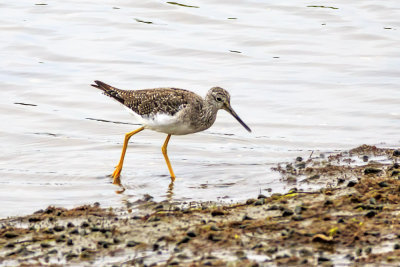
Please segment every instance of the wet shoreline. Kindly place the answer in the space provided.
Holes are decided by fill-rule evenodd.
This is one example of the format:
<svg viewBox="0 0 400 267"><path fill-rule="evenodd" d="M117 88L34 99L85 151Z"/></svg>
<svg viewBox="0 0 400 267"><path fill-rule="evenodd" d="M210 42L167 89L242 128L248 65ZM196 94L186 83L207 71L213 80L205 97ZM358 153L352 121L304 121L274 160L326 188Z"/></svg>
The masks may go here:
<svg viewBox="0 0 400 267"><path fill-rule="evenodd" d="M285 194L260 195L241 203L229 204L206 202L192 202L186 205L172 202L156 202L148 195L132 204L131 209L119 209L103 208L97 203L72 209L49 207L27 216L15 217L0 220L0 264L6 266L27 265L49 265L54 266L83 264L108 266L135 265L160 266L168 265L191 266L223 266L230 264L237 266L292 265L354 265L373 266L377 264L394 265L400 261L400 221L399 217L400 185L399 150L385 149L364 145L346 152L329 155L310 156L307 160L299 157L292 162L280 164L273 169L280 173L282 182L297 184L320 185L320 189L311 191L298 190L295 186Z"/></svg>

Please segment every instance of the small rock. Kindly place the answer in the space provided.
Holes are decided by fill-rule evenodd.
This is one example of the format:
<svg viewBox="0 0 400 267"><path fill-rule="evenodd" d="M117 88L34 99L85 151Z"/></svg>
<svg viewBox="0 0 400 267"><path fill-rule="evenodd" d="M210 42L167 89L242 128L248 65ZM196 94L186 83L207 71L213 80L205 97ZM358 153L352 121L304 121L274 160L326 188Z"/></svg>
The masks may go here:
<svg viewBox="0 0 400 267"><path fill-rule="evenodd" d="M293 215L295 213L293 211L289 209L285 209L282 214L283 217L285 217Z"/></svg>
<svg viewBox="0 0 400 267"><path fill-rule="evenodd" d="M88 222L84 222L81 224L81 228L84 228L89 227L89 223Z"/></svg>
<svg viewBox="0 0 400 267"><path fill-rule="evenodd" d="M308 257L313 255L313 252L311 250L304 248L302 249L300 249L299 254L303 257Z"/></svg>
<svg viewBox="0 0 400 267"><path fill-rule="evenodd" d="M344 183L345 181L346 180L342 178L338 178L338 185Z"/></svg>
<svg viewBox="0 0 400 267"><path fill-rule="evenodd" d="M278 252L278 248L276 247L272 247L266 250L266 252L270 254L274 254Z"/></svg>
<svg viewBox="0 0 400 267"><path fill-rule="evenodd" d="M253 199L249 199L247 200L246 201L247 206L248 205L252 204L257 200Z"/></svg>
<svg viewBox="0 0 400 267"><path fill-rule="evenodd" d="M79 256L76 254L72 253L68 253L66 256L66 260L68 261L74 258L77 258Z"/></svg>
<svg viewBox="0 0 400 267"><path fill-rule="evenodd" d="M345 223L344 219L343 218L339 218L341 219L338 219L337 223Z"/></svg>
<svg viewBox="0 0 400 267"><path fill-rule="evenodd" d="M88 251L83 251L82 253L81 251L80 258L83 259L87 259L91 258L91 253Z"/></svg>
<svg viewBox="0 0 400 267"><path fill-rule="evenodd" d="M222 211L220 210L213 210L211 213L211 214L213 217L217 216L221 216L226 214Z"/></svg>
<svg viewBox="0 0 400 267"><path fill-rule="evenodd" d="M349 181L347 185L347 187L353 187L358 183L355 181Z"/></svg>
<svg viewBox="0 0 400 267"><path fill-rule="evenodd" d="M43 233L48 234L54 234L54 230L52 229L47 228L47 229L44 230Z"/></svg>
<svg viewBox="0 0 400 267"><path fill-rule="evenodd" d="M65 242L65 237L66 239L65 235L62 235L58 237L58 239L57 237L55 241L58 243Z"/></svg>
<svg viewBox="0 0 400 267"><path fill-rule="evenodd" d="M395 251L396 250L399 250L400 248L400 244L398 243L397 242L394 246Z"/></svg>
<svg viewBox="0 0 400 267"><path fill-rule="evenodd" d="M369 218L371 218L375 216L377 214L376 211L372 210L368 212L365 216Z"/></svg>
<svg viewBox="0 0 400 267"><path fill-rule="evenodd" d="M177 245L184 244L182 243L187 243L192 239L190 237L186 236L184 238L177 243Z"/></svg>
<svg viewBox="0 0 400 267"><path fill-rule="evenodd" d="M383 182L379 182L378 185L381 187L389 187L389 184L385 181L381 181Z"/></svg>
<svg viewBox="0 0 400 267"><path fill-rule="evenodd" d="M368 162L369 158L368 156L364 155L362 159L363 159L363 162Z"/></svg>
<svg viewBox="0 0 400 267"><path fill-rule="evenodd" d="M58 225L53 228L55 230L53 231L59 232L64 231L65 227L64 226L60 226Z"/></svg>
<svg viewBox="0 0 400 267"><path fill-rule="evenodd" d="M244 215L242 219L243 221L246 220L254 220L252 219L254 218L250 217L246 214L247 215Z"/></svg>
<svg viewBox="0 0 400 267"><path fill-rule="evenodd" d="M68 239L67 244L68 246L72 246L74 244L72 240L73 239Z"/></svg>
<svg viewBox="0 0 400 267"><path fill-rule="evenodd" d="M326 257L322 256L318 257L318 263L320 263L330 261L330 259Z"/></svg>
<svg viewBox="0 0 400 267"><path fill-rule="evenodd" d="M364 173L365 175L370 174L376 174L381 172L382 170L377 168L369 167L364 169Z"/></svg>
<svg viewBox="0 0 400 267"><path fill-rule="evenodd" d="M261 194L259 194L257 198L259 199L263 199L267 198L265 195Z"/></svg>
<svg viewBox="0 0 400 267"><path fill-rule="evenodd" d="M159 217L155 216L151 217L148 219L148 222L156 222L161 220Z"/></svg>
<svg viewBox="0 0 400 267"><path fill-rule="evenodd" d="M145 201L149 201L154 198L152 196L148 194L144 194L143 199Z"/></svg>
<svg viewBox="0 0 400 267"><path fill-rule="evenodd" d="M52 246L48 243L42 243L39 245L43 248L48 248Z"/></svg>
<svg viewBox="0 0 400 267"><path fill-rule="evenodd" d="M159 244L155 243L153 245L153 251L155 251L159 250L160 246Z"/></svg>
<svg viewBox="0 0 400 267"><path fill-rule="evenodd" d="M235 253L238 258L242 260L243 260L247 259L247 255L246 254L243 250L240 250Z"/></svg>
<svg viewBox="0 0 400 267"><path fill-rule="evenodd" d="M192 237L192 238L197 236L195 232L192 231L188 231L190 232L187 232L187 236Z"/></svg>
<svg viewBox="0 0 400 267"><path fill-rule="evenodd" d="M59 252L55 249L53 249L49 251L48 250L47 254L56 254Z"/></svg>
<svg viewBox="0 0 400 267"><path fill-rule="evenodd" d="M254 204L255 206L259 206L264 204L264 199L262 198L263 199L258 199Z"/></svg>
<svg viewBox="0 0 400 267"><path fill-rule="evenodd" d="M211 225L210 230L215 231L220 231L222 230L215 225Z"/></svg>
<svg viewBox="0 0 400 267"><path fill-rule="evenodd" d="M14 238L20 236L16 233L12 232L7 232L4 234L4 238L5 237L8 239Z"/></svg>
<svg viewBox="0 0 400 267"><path fill-rule="evenodd" d="M213 234L209 234L208 239L212 241L217 242L222 240L222 238L218 236Z"/></svg>
<svg viewBox="0 0 400 267"><path fill-rule="evenodd" d="M69 232L69 234L78 235L79 233L78 229L76 228L74 229L73 230Z"/></svg>
<svg viewBox="0 0 400 267"><path fill-rule="evenodd" d="M304 162L300 162L296 164L295 163L295 167L299 168L300 169L304 169L306 167L306 163Z"/></svg>
<svg viewBox="0 0 400 267"><path fill-rule="evenodd" d="M139 245L139 243L135 241L128 241L126 246L129 247L135 247L135 246Z"/></svg>
<svg viewBox="0 0 400 267"><path fill-rule="evenodd" d="M292 217L292 220L297 221L301 221L305 219L300 215L296 215Z"/></svg>
<svg viewBox="0 0 400 267"><path fill-rule="evenodd" d="M38 222L42 220L41 218L33 217L31 218L30 219L29 217L28 222Z"/></svg>
<svg viewBox="0 0 400 267"><path fill-rule="evenodd" d="M303 161L303 158L299 156L299 157L296 158L296 162L300 162Z"/></svg>
<svg viewBox="0 0 400 267"><path fill-rule="evenodd" d="M372 197L372 198L369 199L369 203L373 205L376 205L377 203L376 199Z"/></svg>
<svg viewBox="0 0 400 267"><path fill-rule="evenodd" d="M393 155L394 156L400 156L400 150L394 150Z"/></svg>
<svg viewBox="0 0 400 267"><path fill-rule="evenodd" d="M153 208L156 210L163 210L164 208L165 207L161 204L158 205Z"/></svg>
<svg viewBox="0 0 400 267"><path fill-rule="evenodd" d="M70 228L75 227L75 226L72 222L68 222L67 227Z"/></svg>
<svg viewBox="0 0 400 267"><path fill-rule="evenodd" d="M11 243L9 243L5 245L5 248L15 248L15 244Z"/></svg>
<svg viewBox="0 0 400 267"><path fill-rule="evenodd" d="M371 254L372 250L372 247L367 247L365 250L366 255L367 254Z"/></svg>

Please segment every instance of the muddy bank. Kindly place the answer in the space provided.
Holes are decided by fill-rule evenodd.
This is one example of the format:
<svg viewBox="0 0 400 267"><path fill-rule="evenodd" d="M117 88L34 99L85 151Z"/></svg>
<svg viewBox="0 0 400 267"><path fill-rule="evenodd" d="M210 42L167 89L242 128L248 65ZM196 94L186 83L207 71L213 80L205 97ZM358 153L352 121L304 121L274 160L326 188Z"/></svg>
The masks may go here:
<svg viewBox="0 0 400 267"><path fill-rule="evenodd" d="M108 266L135 265L160 266L168 265L191 266L227 266L305 265L371 265L382 264L397 266L400 261L400 168L397 162L400 158L400 150L382 149L365 145L346 152L327 155L312 155L307 159L298 158L290 163L280 164L273 169L281 174L281 181L295 185L287 194L260 195L243 203L230 205L218 203L194 203L184 206L178 203L154 202L150 195L132 205L133 210L113 210L101 207L97 204L70 209L50 207L28 216L4 219L0 220L0 265L49 265L53 266L76 265L104 265ZM303 191L296 189L296 185L320 185L321 189L314 191Z"/></svg>

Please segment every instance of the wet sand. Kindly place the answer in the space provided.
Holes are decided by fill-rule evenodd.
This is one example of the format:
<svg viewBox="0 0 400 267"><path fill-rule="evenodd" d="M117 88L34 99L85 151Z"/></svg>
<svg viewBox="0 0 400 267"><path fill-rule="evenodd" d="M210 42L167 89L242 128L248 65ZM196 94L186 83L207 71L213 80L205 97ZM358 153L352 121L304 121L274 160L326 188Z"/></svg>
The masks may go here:
<svg viewBox="0 0 400 267"><path fill-rule="evenodd" d="M305 183L321 186L318 190L306 192L293 188L285 194L260 195L241 203L229 204L210 202L193 202L184 204L171 202L156 202L148 195L132 204L126 209L115 209L100 207L97 203L72 209L49 207L27 216L9 218L0 220L0 264L4 266L49 265L53 266L76 265L118 266L125 265L162 266L166 265L189 266L222 266L317 265L336 266L351 265L374 266L381 264L395 267L400 261L400 168L398 163L400 150L384 149L364 145L346 152L329 155L310 155L309 159L297 158L293 162L280 164L272 169L281 173L283 183Z"/></svg>

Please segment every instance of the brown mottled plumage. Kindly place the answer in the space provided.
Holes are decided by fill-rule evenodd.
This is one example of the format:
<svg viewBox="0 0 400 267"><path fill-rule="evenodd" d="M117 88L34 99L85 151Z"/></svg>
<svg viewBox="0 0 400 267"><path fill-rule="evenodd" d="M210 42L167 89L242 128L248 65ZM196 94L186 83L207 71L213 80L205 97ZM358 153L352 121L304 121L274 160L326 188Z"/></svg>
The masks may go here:
<svg viewBox="0 0 400 267"><path fill-rule="evenodd" d="M165 113L173 116L187 104L198 105L202 105L202 98L194 93L184 89L172 88L158 88L152 89L130 90L122 90L111 86L100 81L95 81L96 85L91 85L104 91L104 94L111 97L141 116L151 116L160 113Z"/></svg>
<svg viewBox="0 0 400 267"><path fill-rule="evenodd" d="M142 121L143 126L136 130L126 134L120 161L112 175L116 184L120 184L119 179L128 142L131 136L145 129L149 129L168 134L167 138L162 148L165 159L173 181L175 177L167 154L167 145L171 135L183 135L202 131L211 127L215 120L219 109L224 109L234 116L245 129L251 132L250 128L242 121L230 106L230 96L228 92L222 88L218 87L211 88L204 99L196 94L187 90L175 88L164 88L133 90L122 90L111 86L100 81L96 81L92 86L102 90L104 94L116 100L125 106L136 116Z"/></svg>

